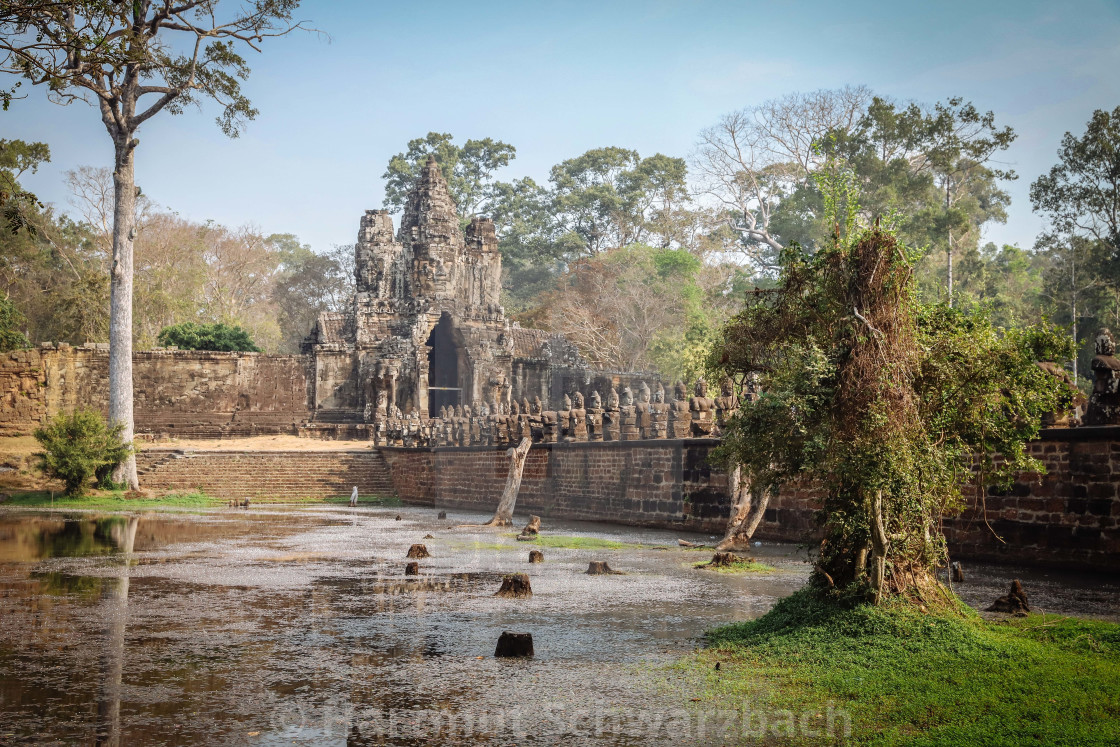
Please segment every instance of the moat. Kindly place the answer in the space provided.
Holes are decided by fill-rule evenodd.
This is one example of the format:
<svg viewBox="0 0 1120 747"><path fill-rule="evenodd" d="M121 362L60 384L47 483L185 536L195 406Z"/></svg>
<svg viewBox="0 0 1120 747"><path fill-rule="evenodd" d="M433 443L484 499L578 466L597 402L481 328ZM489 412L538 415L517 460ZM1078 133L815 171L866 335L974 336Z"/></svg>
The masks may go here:
<svg viewBox="0 0 1120 747"><path fill-rule="evenodd" d="M544 538L578 537L577 548L542 547L545 563L528 565L529 545L504 532L451 527L489 517L457 511L440 520L432 508L313 505L116 515L87 512L4 512L0 523L0 743L291 744L555 744L667 744L680 741L682 725L691 718L687 673L672 667L674 660L702 645L702 632L718 624L756 617L805 583L809 569L804 548L764 542L754 554L776 570L745 576L695 570L710 554L678 547L677 538L706 541L704 536L545 520ZM1120 620L1120 586L1112 579L976 565L956 591L974 607L988 603L1012 577L1023 578L1036 604L1048 611ZM503 630L532 632L537 655L528 661L495 659L494 644ZM522 600L494 598L504 573L529 572L534 595ZM417 577L404 576L406 550L421 541L432 551ZM605 560L625 575L589 576L584 573L590 560ZM694 734L699 742L720 743L716 734Z"/></svg>

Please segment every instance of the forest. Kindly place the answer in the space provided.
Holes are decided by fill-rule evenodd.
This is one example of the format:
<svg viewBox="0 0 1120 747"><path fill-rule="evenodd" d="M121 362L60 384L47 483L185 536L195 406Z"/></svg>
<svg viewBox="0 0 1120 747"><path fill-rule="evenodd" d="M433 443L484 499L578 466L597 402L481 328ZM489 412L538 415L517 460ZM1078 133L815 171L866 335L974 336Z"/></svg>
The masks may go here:
<svg viewBox="0 0 1120 747"><path fill-rule="evenodd" d="M781 252L794 248L810 256L830 240L830 183L855 191L864 222L883 221L908 245L923 250L915 272L920 299L965 309L984 306L996 325L1009 329L1047 319L1068 330L1080 354L1067 364L1084 387L1094 332L1101 326L1120 327L1120 108L1097 110L1082 130L1054 142L1054 167L1030 182L1031 207L1046 223L1031 247L984 242L985 229L1007 219L1009 181L1020 178L1000 157L1017 137L1013 125L958 97L930 104L893 101L861 86L786 96L728 114L697 134L695 149L683 155L643 154L617 145L593 149L552 166L545 184L516 175L516 146L490 138L456 140L450 133L431 133L408 142L385 166L385 207L399 214L407 191L426 157L435 153L465 222L475 215L490 215L497 225L503 259L503 295L506 311L524 326L563 332L598 366L622 371L655 370L668 378L695 378L723 323L741 309L748 290L774 286ZM320 311L345 309L353 292L352 245L311 248L289 233L189 219L142 192L137 199L134 336L137 350L158 346L161 330L181 324L221 324L243 329L257 349L294 354ZM23 187L24 178L50 159L50 144L0 139L0 192L5 230L0 233L0 343L8 348L41 341L102 342L108 340L109 264L112 247L112 177L109 169L77 164L68 173L69 205L45 205Z"/></svg>

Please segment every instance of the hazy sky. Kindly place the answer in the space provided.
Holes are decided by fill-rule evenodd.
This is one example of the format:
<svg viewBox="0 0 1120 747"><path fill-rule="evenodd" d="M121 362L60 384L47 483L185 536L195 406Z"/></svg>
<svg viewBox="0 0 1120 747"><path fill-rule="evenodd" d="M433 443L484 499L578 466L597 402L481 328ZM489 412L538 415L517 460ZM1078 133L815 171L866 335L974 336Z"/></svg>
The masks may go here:
<svg viewBox="0 0 1120 747"><path fill-rule="evenodd" d="M930 103L960 94L1015 128L1020 137L1002 157L1018 172L1008 224L990 229L985 239L1030 246L1042 223L1029 210L1028 184L1052 165L1063 132L1081 132L1094 109L1120 106L1120 0L880 2L793 1L741 2L646 0L642 2L385 2L305 0L299 14L330 35L330 41L303 34L274 41L250 60L254 72L243 87L261 113L239 139L226 139L214 124L215 106L152 119L139 132L137 179L147 196L189 218L295 234L318 250L354 241L361 211L380 206L383 195L381 175L390 156L404 149L408 140L431 131L451 132L457 141L490 136L515 145L519 154L502 178L529 175L543 183L551 165L597 146L622 146L643 154L689 155L699 131L726 112L790 92L865 83L882 96ZM48 103L39 89L0 115L0 137L46 141L52 149L52 163L24 181L41 198L67 209L63 172L79 165L111 166L111 144L95 110L81 103L64 108Z"/></svg>

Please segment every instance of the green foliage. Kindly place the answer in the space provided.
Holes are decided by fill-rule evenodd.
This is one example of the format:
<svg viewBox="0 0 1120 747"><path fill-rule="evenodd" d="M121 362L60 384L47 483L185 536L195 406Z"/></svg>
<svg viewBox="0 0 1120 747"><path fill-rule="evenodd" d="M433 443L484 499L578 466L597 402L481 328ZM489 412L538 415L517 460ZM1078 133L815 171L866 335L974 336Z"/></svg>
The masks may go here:
<svg viewBox="0 0 1120 747"><path fill-rule="evenodd" d="M96 476L99 482L106 485L110 472L132 452L132 445L122 440L123 424L108 426L100 413L92 410L78 410L73 415L60 414L43 427L36 430L33 434L45 451L38 455L40 469L49 476L64 481L66 495L79 498L85 491L91 479Z"/></svg>
<svg viewBox="0 0 1120 747"><path fill-rule="evenodd" d="M12 302L6 298L0 297L0 353L29 347L30 344L26 336L20 329L26 320Z"/></svg>
<svg viewBox="0 0 1120 747"><path fill-rule="evenodd" d="M980 484L1000 484L1014 470L1042 468L1027 457L1023 444L1037 434L1042 413L1057 409L1061 392L1055 380L1033 365L1036 360L1057 360L1071 351L1069 341L1048 325L1008 331L993 326L983 308L968 311L919 303L914 292L912 266L921 255L906 248L889 232L876 228L861 232L844 232L811 257L793 246L782 252L778 288L750 297L744 310L730 321L710 360L713 368L742 382L753 378L763 394L754 402L745 402L725 432L721 457L742 466L744 477L759 489L771 490L794 480L814 480L827 491L820 517L826 539L817 560L817 580L844 593L907 593L928 583L933 567L945 560L940 518L961 509L963 485L972 478L973 458L980 458ZM998 451L1007 460L997 467L993 454Z"/></svg>
<svg viewBox="0 0 1120 747"><path fill-rule="evenodd" d="M479 213L495 196L494 173L515 158L516 150L513 146L494 139L468 140L461 146L454 145L451 133L429 132L426 137L409 141L407 151L392 157L382 177L385 181L385 203L387 208L395 210L403 209L409 192L415 183L429 155L434 155L446 180L461 217L465 219Z"/></svg>
<svg viewBox="0 0 1120 747"><path fill-rule="evenodd" d="M245 330L237 326L229 326L222 323L200 324L191 321L163 328L157 337L161 346L174 346L187 350L230 351L260 352Z"/></svg>
<svg viewBox="0 0 1120 747"><path fill-rule="evenodd" d="M924 614L907 605L837 607L805 589L782 600L760 619L715 629L707 635L712 647L685 660L704 701L751 702L754 711L774 713L778 708L819 713L831 706L851 714L852 735L843 743L947 745L1030 744L1113 744L1120 740L1120 695L1114 685L1120 675L1120 624L1038 615L1006 622L985 622L958 602L939 614Z"/></svg>
<svg viewBox="0 0 1120 747"><path fill-rule="evenodd" d="M336 312L348 309L353 299L355 288L353 268L354 258L352 246L339 246L327 254L314 253L308 245L300 245L296 237L289 235L269 237L279 247L281 267L271 291L272 300L278 306L280 331L282 336L281 351L289 353L298 353L302 341L308 334L321 312Z"/></svg>

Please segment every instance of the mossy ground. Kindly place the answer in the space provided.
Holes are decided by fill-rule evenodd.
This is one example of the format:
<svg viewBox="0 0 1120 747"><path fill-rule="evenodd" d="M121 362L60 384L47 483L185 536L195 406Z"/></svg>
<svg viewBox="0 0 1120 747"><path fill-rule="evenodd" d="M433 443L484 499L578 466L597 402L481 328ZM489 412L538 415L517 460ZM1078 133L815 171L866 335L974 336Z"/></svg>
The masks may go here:
<svg viewBox="0 0 1120 747"><path fill-rule="evenodd" d="M1120 744L1120 624L1044 615L988 622L960 603L932 615L904 606L840 608L822 601L806 589L778 602L772 611L758 620L719 628L709 633L709 646L677 664L697 692L700 707L744 707L756 713L791 711L795 714L818 714L829 709L841 709L850 715L852 731L845 743L935 745ZM782 741L799 742L797 734L772 734Z"/></svg>
<svg viewBox="0 0 1120 747"><path fill-rule="evenodd" d="M741 560L725 565L712 565L708 562L692 564L692 567L718 573L729 574L734 574L769 573L778 570L773 566L753 560Z"/></svg>
<svg viewBox="0 0 1120 747"><path fill-rule="evenodd" d="M576 535L549 535L537 535L533 540L512 542L486 542L482 541L470 542L457 541L460 546L478 550L521 550L527 548L571 549L584 550L608 550L653 549L651 546ZM506 532L499 536L511 539L516 538L518 534Z"/></svg>

